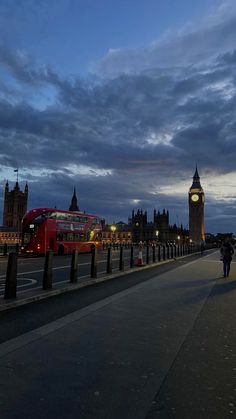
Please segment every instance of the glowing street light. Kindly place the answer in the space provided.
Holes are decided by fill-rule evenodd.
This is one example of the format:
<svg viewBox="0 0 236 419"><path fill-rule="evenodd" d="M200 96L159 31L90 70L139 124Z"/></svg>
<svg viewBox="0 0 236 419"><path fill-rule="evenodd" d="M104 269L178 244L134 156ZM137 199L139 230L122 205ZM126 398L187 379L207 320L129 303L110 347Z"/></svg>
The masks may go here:
<svg viewBox="0 0 236 419"><path fill-rule="evenodd" d="M113 234L115 233L116 229L116 225L111 225L111 227L110 227Z"/></svg>
<svg viewBox="0 0 236 419"><path fill-rule="evenodd" d="M112 234L112 238L114 242L115 240L115 232L117 228L115 224L112 224L110 228L111 228Z"/></svg>

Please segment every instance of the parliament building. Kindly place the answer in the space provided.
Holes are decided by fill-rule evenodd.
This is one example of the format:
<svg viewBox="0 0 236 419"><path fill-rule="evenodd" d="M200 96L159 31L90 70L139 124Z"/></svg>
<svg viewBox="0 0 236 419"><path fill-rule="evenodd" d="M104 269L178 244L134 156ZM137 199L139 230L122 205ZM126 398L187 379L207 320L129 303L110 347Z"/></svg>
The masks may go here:
<svg viewBox="0 0 236 419"><path fill-rule="evenodd" d="M28 197L28 187L27 182L25 186L24 191L21 191L18 181L15 184L14 188L10 191L8 180L5 186L4 195L3 218L3 224L0 228L0 244L6 243L9 244L15 244L21 242L21 222L24 215L27 211Z"/></svg>

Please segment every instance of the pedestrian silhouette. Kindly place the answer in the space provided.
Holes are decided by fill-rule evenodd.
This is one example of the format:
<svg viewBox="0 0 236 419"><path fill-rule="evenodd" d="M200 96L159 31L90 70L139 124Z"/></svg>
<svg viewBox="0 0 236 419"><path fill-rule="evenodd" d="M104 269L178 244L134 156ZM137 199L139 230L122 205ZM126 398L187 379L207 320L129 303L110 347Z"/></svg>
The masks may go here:
<svg viewBox="0 0 236 419"><path fill-rule="evenodd" d="M203 240L201 240L200 251L201 249L201 255L203 255L205 248L205 241Z"/></svg>
<svg viewBox="0 0 236 419"><path fill-rule="evenodd" d="M223 269L224 277L228 277L230 272L230 267L232 259L232 255L234 254L234 249L231 243L229 238L226 238L222 245L220 250L221 254L221 259L223 262Z"/></svg>

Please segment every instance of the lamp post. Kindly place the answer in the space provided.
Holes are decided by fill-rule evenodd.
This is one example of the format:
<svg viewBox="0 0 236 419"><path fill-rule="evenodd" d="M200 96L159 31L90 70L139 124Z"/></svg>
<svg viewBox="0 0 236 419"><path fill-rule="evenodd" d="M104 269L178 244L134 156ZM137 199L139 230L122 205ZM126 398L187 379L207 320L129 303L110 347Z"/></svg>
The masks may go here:
<svg viewBox="0 0 236 419"><path fill-rule="evenodd" d="M111 228L112 234L112 241L114 242L115 241L115 237L116 225L114 224L112 224L110 228Z"/></svg>
<svg viewBox="0 0 236 419"><path fill-rule="evenodd" d="M189 253L193 252L192 251L192 249L193 245L192 247L193 243L193 242L191 238L189 240Z"/></svg>
<svg viewBox="0 0 236 419"><path fill-rule="evenodd" d="M177 249L177 253L178 257L181 256L180 251L180 245L179 247L180 239L180 235L178 235L177 238L178 244Z"/></svg>
<svg viewBox="0 0 236 419"><path fill-rule="evenodd" d="M156 233L156 240L158 243L159 234L159 230L156 230L155 235Z"/></svg>

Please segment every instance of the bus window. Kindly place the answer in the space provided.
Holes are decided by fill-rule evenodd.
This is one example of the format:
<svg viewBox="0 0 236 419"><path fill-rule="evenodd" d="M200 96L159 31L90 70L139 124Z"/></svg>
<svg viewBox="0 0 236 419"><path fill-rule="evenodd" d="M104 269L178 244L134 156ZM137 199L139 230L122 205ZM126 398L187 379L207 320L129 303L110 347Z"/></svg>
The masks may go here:
<svg viewBox="0 0 236 419"><path fill-rule="evenodd" d="M59 232L57 232L56 239L58 241L62 241L63 239L63 233Z"/></svg>

